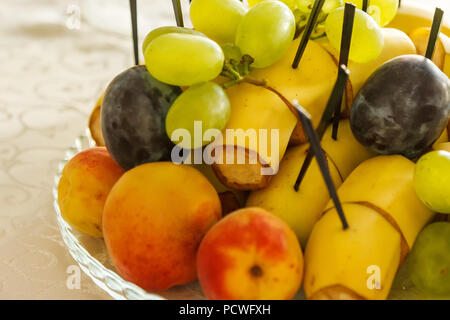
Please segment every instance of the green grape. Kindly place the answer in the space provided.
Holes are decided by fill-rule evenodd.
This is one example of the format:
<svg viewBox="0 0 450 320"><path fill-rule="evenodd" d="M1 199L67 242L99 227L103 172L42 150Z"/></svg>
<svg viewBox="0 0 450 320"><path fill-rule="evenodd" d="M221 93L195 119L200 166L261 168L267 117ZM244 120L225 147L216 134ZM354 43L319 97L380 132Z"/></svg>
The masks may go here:
<svg viewBox="0 0 450 320"><path fill-rule="evenodd" d="M277 0L282 2L285 4L292 10L296 9L299 0ZM266 0L248 0L249 6L252 7L261 2Z"/></svg>
<svg viewBox="0 0 450 320"><path fill-rule="evenodd" d="M384 45L384 40L381 28L372 17L360 9L356 9L349 56L349 59L358 63L366 63L374 60L379 57ZM339 51L340 51L344 14L344 7L340 7L331 12L328 16L325 23L326 32L329 40L333 47Z"/></svg>
<svg viewBox="0 0 450 320"><path fill-rule="evenodd" d="M250 55L254 60L253 67L258 68L268 67L280 59L288 49L294 37L295 31L295 19L291 10L284 4L278 1L266 0L252 7L243 18L237 30L235 44L240 48L242 53Z"/></svg>
<svg viewBox="0 0 450 320"><path fill-rule="evenodd" d="M153 77L162 82L173 85L184 86L188 86L216 78L222 71L224 60L224 55L219 45L215 42L205 37L190 34L171 33L160 36L153 40L148 46L144 54L147 68Z"/></svg>
<svg viewBox="0 0 450 320"><path fill-rule="evenodd" d="M169 110L166 119L166 132L170 139L181 147L188 149L199 148L211 142L203 139L203 137L195 137L194 132L194 121L201 121L202 129L203 134L207 129L214 129L223 130L230 116L230 104L227 96L223 88L218 84L211 82L203 82L190 87L181 94L175 101ZM190 141L177 137L176 129L186 129L190 134Z"/></svg>
<svg viewBox="0 0 450 320"><path fill-rule="evenodd" d="M415 167L414 182L414 186L419 199L433 211L443 213L450 214L450 152L442 151L432 151L422 156L418 161Z"/></svg>
<svg viewBox="0 0 450 320"><path fill-rule="evenodd" d="M167 26L163 27L160 27L153 30L148 33L143 41L142 50L144 54L147 47L150 43L152 41L159 36L164 34L173 33L192 34L206 37L204 34L198 31L191 29L182 27L172 26Z"/></svg>
<svg viewBox="0 0 450 320"><path fill-rule="evenodd" d="M246 14L247 9L243 3L238 0L192 0L190 7L190 15L191 21L195 29L205 34L212 39L220 43L233 42L237 28L242 18Z"/></svg>
<svg viewBox="0 0 450 320"><path fill-rule="evenodd" d="M408 270L412 281L416 288L426 293L437 296L448 296L450 293L450 222L437 222L429 225L420 233L415 242L409 257Z"/></svg>
<svg viewBox="0 0 450 320"><path fill-rule="evenodd" d="M397 12L399 4L399 0L369 0L369 6L367 12L370 15L379 23L379 25L383 27L393 20ZM362 9L363 0L351 0L346 2L355 4L358 8Z"/></svg>
<svg viewBox="0 0 450 320"><path fill-rule="evenodd" d="M298 4L297 6L300 11L304 13L310 13L312 9L314 2L314 0L298 0Z"/></svg>
<svg viewBox="0 0 450 320"><path fill-rule="evenodd" d="M335 9L339 7L343 6L343 0L326 0L322 8L322 13L328 14L329 13ZM301 12L306 13L310 13L314 4L315 0L297 0L297 7Z"/></svg>
<svg viewBox="0 0 450 320"><path fill-rule="evenodd" d="M232 59L239 63L242 57L242 54L240 50L236 45L229 43L228 43L221 46L224 53L225 59L226 60Z"/></svg>

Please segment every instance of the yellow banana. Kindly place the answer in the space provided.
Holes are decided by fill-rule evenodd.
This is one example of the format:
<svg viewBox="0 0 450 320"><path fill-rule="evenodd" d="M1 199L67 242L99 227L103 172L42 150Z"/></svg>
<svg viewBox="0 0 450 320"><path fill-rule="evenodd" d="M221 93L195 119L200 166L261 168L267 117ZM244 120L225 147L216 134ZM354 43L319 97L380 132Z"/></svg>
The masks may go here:
<svg viewBox="0 0 450 320"><path fill-rule="evenodd" d="M345 180L356 167L362 162L376 155L370 151L358 142L355 138L351 130L349 120L341 120L339 126L337 140L334 140L331 133L332 129L331 125L325 133L321 141L322 147L337 168L343 180Z"/></svg>
<svg viewBox="0 0 450 320"><path fill-rule="evenodd" d="M299 190L296 192L293 187L306 155L308 145L289 148L282 162L278 173L270 182L268 186L264 189L251 192L247 200L246 206L258 206L266 209L279 217L289 224L295 232L303 248L314 225L320 217L323 209L330 197L319 168L315 160L311 164L307 171ZM360 163L374 155L355 140L348 120L341 120L338 137L336 141L331 138L331 126L327 130L322 139L322 147L326 153L330 172L334 183L337 188L351 171Z"/></svg>
<svg viewBox="0 0 450 320"><path fill-rule="evenodd" d="M265 187L271 175L262 175L261 169L276 165L284 155L292 133L297 123L297 119L278 96L265 88L246 83L241 83L226 90L231 106L231 115L224 131L223 141L214 141L215 155L217 160L223 163L214 163L213 168L220 181L226 186L240 190L251 190ZM245 157L243 163L238 163L238 153L243 153ZM257 159L257 163L250 163L253 156ZM227 161L228 156L232 161Z"/></svg>
<svg viewBox="0 0 450 320"><path fill-rule="evenodd" d="M450 76L450 38L444 34L440 33L436 43L435 50L432 57L432 61L448 76ZM419 55L425 55L428 44L429 37L431 28L427 27L423 27L415 29L411 32L410 36L416 47Z"/></svg>
<svg viewBox="0 0 450 320"><path fill-rule="evenodd" d="M252 190L264 188L268 183L271 175L261 175L261 168L271 169L276 173L280 161L283 157L292 135L297 133L296 142L305 142L305 138L302 134L295 115L277 95L265 88L246 83L230 87L227 91L231 106L231 115L224 132L233 129L236 136L229 140L215 145L216 150L223 151L222 164L218 163L213 165L214 171L225 186L240 190ZM289 101L297 100L312 115L313 123L317 124L320 119L332 90L337 76L337 67L332 58L321 46L313 42L308 43L303 57L297 70L291 67L300 39L296 39L292 44L288 52L280 61L265 69L257 69L250 73L252 77L267 80L268 85L278 91ZM239 151L245 153L245 164L236 164L237 160L236 156ZM257 164L249 164L248 158L255 155L258 159ZM272 141L272 130L278 130L278 140ZM234 157L234 164L226 163L225 157ZM251 130L255 139L248 139ZM267 149L261 144L267 140ZM265 131L267 139L260 134ZM251 140L256 141L252 145Z"/></svg>
<svg viewBox="0 0 450 320"><path fill-rule="evenodd" d="M363 203L376 208L379 212L387 217L396 226L403 236L407 246L407 252L411 248L418 234L434 215L419 199L414 190L413 183L414 163L403 156L397 155L390 156L379 156L365 161L354 170L339 189L338 192L340 200L344 203ZM333 203L329 202L325 210L333 207Z"/></svg>
<svg viewBox="0 0 450 320"><path fill-rule="evenodd" d="M337 190L350 226L346 231L342 229L331 200L326 207L325 213L313 229L305 252L305 291L308 298L339 298L342 294L349 298L386 299L398 266L404 261L418 234L434 215L418 198L413 187L414 163L402 156L394 155L390 156L380 156L367 160L358 166ZM367 288L365 279L369 278L366 268L372 265L379 267L381 286L380 290L371 290Z"/></svg>
<svg viewBox="0 0 450 320"><path fill-rule="evenodd" d="M251 207L255 206L263 208L285 221L295 232L303 248L314 225L320 217L324 207L330 198L319 168L316 161L314 159L305 175L300 189L296 192L293 187L295 183L297 176L304 161L309 144L306 145L296 146L288 150L281 164L278 174L274 176L267 187L263 189L251 192L247 200L246 206ZM327 156L328 164L333 181L336 188L340 186L342 180L336 168Z"/></svg>
<svg viewBox="0 0 450 320"><path fill-rule="evenodd" d="M445 151L450 152L450 142L442 142L444 143L435 144L433 147L434 150L441 150Z"/></svg>
<svg viewBox="0 0 450 320"><path fill-rule="evenodd" d="M449 36L443 35L441 32L440 40L442 44L445 54L444 58L444 62L442 68L443 72L449 77L450 77L450 40Z"/></svg>
<svg viewBox="0 0 450 320"><path fill-rule="evenodd" d="M95 142L97 146L105 146L105 144L104 139L102 134L100 118L101 110L101 106L103 99L104 93L103 93L97 102L95 106L91 112L91 114L89 118L89 122L88 127L92 138Z"/></svg>
<svg viewBox="0 0 450 320"><path fill-rule="evenodd" d="M439 144L445 143L449 141L448 128L446 128L442 133L440 137L436 140L432 147L434 149L436 149L436 146L441 145ZM450 125L450 122L449 123Z"/></svg>
<svg viewBox="0 0 450 320"><path fill-rule="evenodd" d="M301 36L298 39L294 40L287 54L279 61L273 65L267 68L254 70L253 75L258 78L266 79L270 85L281 93L290 101L297 100L300 105L308 111L312 118L313 125L317 126L320 120L333 88L337 75L338 68L335 62L324 49L319 46L313 41L309 41L299 65L297 69L292 69L292 64L298 48Z"/></svg>
<svg viewBox="0 0 450 320"><path fill-rule="evenodd" d="M424 1L421 3L417 1L413 1L403 0L399 9L396 15L393 20L389 23L387 27L391 28L395 28L401 30L407 34L409 34L414 30L418 28L425 27L431 27L433 19L434 13L434 9ZM444 15L443 21L442 23L441 32L450 37L450 19L449 15Z"/></svg>
<svg viewBox="0 0 450 320"><path fill-rule="evenodd" d="M386 299L400 262L401 244L401 238L398 232L386 219L371 208L355 204L345 204L343 207L349 226L348 230L343 230L342 225L337 213L334 209L326 213L317 223L312 232L305 251L305 267L304 290L308 299ZM379 290L372 288L373 283L368 283L372 266L380 269Z"/></svg>

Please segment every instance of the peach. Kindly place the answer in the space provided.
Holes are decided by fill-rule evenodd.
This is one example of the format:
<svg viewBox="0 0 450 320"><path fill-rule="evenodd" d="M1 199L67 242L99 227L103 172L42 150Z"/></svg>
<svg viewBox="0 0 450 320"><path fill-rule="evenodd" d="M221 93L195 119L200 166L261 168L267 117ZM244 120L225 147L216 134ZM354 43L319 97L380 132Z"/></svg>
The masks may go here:
<svg viewBox="0 0 450 320"><path fill-rule="evenodd" d="M255 207L251 207L238 210L226 216L207 233L200 245L197 258L198 274L201 286L207 298L220 300L231 299L247 300L264 299L291 299L297 292L301 284L303 273L303 255L300 245L294 232L285 222L263 209Z"/></svg>
<svg viewBox="0 0 450 320"><path fill-rule="evenodd" d="M115 163L105 147L95 147L83 151L77 154L67 162L63 170L61 178L58 185L58 202L62 216L70 225L79 231L92 236L102 237L102 217L104 205L107 197L112 187L125 171Z"/></svg>
<svg viewBox="0 0 450 320"><path fill-rule="evenodd" d="M123 278L136 284L146 290L165 290L173 286L188 283L197 278L196 261L196 253L201 240L205 234L221 217L221 205L219 197L213 186L198 170L186 165L178 165L168 162L154 162L138 166L125 173L112 189L105 205L103 220L103 232L107 249L118 272Z"/></svg>

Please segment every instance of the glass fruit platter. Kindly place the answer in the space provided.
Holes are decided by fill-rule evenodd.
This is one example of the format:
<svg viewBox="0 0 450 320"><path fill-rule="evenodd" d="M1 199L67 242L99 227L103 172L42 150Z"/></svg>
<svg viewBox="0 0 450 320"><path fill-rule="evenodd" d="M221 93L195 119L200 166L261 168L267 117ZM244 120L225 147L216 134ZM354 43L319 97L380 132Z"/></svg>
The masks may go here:
<svg viewBox="0 0 450 320"><path fill-rule="evenodd" d="M402 14L398 14L398 0L360 1L359 5L338 0L252 0L249 7L237 0L193 0L189 9L193 29L183 27L179 0L173 2L177 25L150 30L142 44L146 65L139 64L136 30L136 6L130 0L135 58L135 64L112 79L91 114L89 128L67 152L55 178L54 203L61 232L71 254L88 276L111 296L118 299L360 299L439 299L449 293L448 216L435 213L450 213L447 193L450 170L450 37L450 22L443 20L444 12L439 8L424 18L420 9L403 4ZM213 27L207 12L221 12L226 23ZM441 292L436 298L423 292Z"/></svg>
<svg viewBox="0 0 450 320"><path fill-rule="evenodd" d="M78 264L85 274L89 276L97 285L115 299L138 300L178 299L182 300L195 299L193 300L205 299L200 286L197 281L187 285L175 287L163 292L147 292L141 288L130 282L123 279L116 271L109 258L103 239L96 238L80 233L69 225L63 218L61 214L57 199L57 188L64 165L77 153L91 147L95 146L95 142L91 137L88 128L86 131L76 139L72 147L67 150L64 158L59 164L57 173L54 178L54 186L53 190L54 200L53 204L56 213L57 221L63 240L68 249L70 254ZM389 295L389 299L397 300L420 299L436 299L436 297L426 296L415 288L408 276L407 271L407 260L405 265L400 269ZM295 297L295 299L305 299L303 290L300 290ZM440 299L449 299L450 297L440 297Z"/></svg>

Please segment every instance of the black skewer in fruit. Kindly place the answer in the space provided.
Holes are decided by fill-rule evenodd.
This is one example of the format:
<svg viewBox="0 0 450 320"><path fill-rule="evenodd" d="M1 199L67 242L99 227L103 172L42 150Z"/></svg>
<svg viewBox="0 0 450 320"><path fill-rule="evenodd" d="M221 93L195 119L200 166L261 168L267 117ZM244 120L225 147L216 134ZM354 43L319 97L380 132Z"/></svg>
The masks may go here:
<svg viewBox="0 0 450 320"><path fill-rule="evenodd" d="M348 79L348 71L347 67L350 48L355 11L356 7L352 4L346 3L344 11L344 17L340 53L338 77L333 90L319 124L317 131L320 138L321 139L328 125L333 121L332 137L336 140L337 136L341 110L342 99ZM295 192L296 190L297 192L302 181L312 160L312 155L309 149L298 176L294 185Z"/></svg>
<svg viewBox="0 0 450 320"><path fill-rule="evenodd" d="M431 29L425 57L431 60L434 52L437 40L438 37L441 29L442 24L443 16L444 13L442 9L438 8L436 8Z"/></svg>
<svg viewBox="0 0 450 320"><path fill-rule="evenodd" d="M363 11L367 13L367 11L369 4L369 0L363 0L362 9Z"/></svg>
<svg viewBox="0 0 450 320"><path fill-rule="evenodd" d="M340 201L335 187L333 183L327 162L323 151L320 144L320 140L315 130L311 120L311 117L306 110L301 107L295 100L293 104L299 116L312 150L316 158L323 177L328 189L330 196L332 199L341 221L344 230L348 228L348 224Z"/></svg>
<svg viewBox="0 0 450 320"><path fill-rule="evenodd" d="M304 30L297 52L292 65L292 68L296 69L298 66L304 52L313 30L314 29L320 12L324 4L325 0L315 0L312 10L307 23Z"/></svg>
<svg viewBox="0 0 450 320"><path fill-rule="evenodd" d="M347 66L348 64L351 41L353 31L354 19L356 7L350 3L345 4L344 14L343 27L341 39L340 55L339 60L339 65ZM338 129L341 111L342 99L341 95L341 100L336 104L335 109L333 121L332 136L333 140L337 140Z"/></svg>
<svg viewBox="0 0 450 320"><path fill-rule="evenodd" d="M135 65L139 65L139 60L138 41L138 37L137 16L137 9L136 0L130 0L129 2L131 17L132 32L133 46L134 55Z"/></svg>
<svg viewBox="0 0 450 320"><path fill-rule="evenodd" d="M182 10L180 2L180 0L172 0L172 3L175 16L177 25L179 27L184 27L183 17Z"/></svg>
<svg viewBox="0 0 450 320"><path fill-rule="evenodd" d="M442 133L446 126L450 115L450 80L431 60L437 38L439 33L443 15L443 10L436 8L426 56L414 55L403 55L390 60L377 69L369 78L357 94L350 112L350 122L352 131L357 140L372 151L379 154L401 154L410 159L414 159L429 149Z"/></svg>
<svg viewBox="0 0 450 320"><path fill-rule="evenodd" d="M349 72L345 65L341 65L338 72L338 76L324 112L317 128L316 131L319 138L321 140L328 126L331 122L336 105L340 103L348 80ZM295 191L298 191L301 183L310 165L314 155L310 148L308 151L294 186Z"/></svg>

